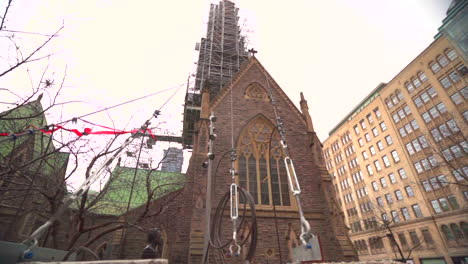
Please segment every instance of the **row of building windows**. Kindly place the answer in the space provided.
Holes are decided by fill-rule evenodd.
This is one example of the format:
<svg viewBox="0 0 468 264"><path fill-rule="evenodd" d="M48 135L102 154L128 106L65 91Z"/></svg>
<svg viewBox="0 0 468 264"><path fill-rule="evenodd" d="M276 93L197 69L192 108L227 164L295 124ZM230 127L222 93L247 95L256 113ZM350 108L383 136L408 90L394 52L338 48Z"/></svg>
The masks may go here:
<svg viewBox="0 0 468 264"><path fill-rule="evenodd" d="M427 81L428 79L425 73L421 71L417 73L417 76L411 78L411 80L406 82L405 85L405 86L409 93L413 92L415 89L419 88L422 84L423 83Z"/></svg>
<svg viewBox="0 0 468 264"><path fill-rule="evenodd" d="M350 145L349 147L345 148L345 153L347 157L348 157L354 153L355 153L355 149L354 145Z"/></svg>
<svg viewBox="0 0 468 264"><path fill-rule="evenodd" d="M388 108L390 109L396 105L405 98L403 96L401 92L402 91L396 90L394 94L391 94L387 99L386 97L385 102Z"/></svg>
<svg viewBox="0 0 468 264"><path fill-rule="evenodd" d="M350 169L357 167L359 164L358 160L359 159L355 158L349 161L349 165Z"/></svg>
<svg viewBox="0 0 468 264"><path fill-rule="evenodd" d="M392 150L394 151L391 151L391 154L395 163L400 161L400 158L396 150ZM373 165L369 164L365 166L369 175L370 176L374 175L374 171L372 166ZM373 162L377 172L381 171L382 169L379 160L376 160ZM387 156L385 154L382 158L382 159L384 163L385 167L390 167L390 162Z"/></svg>
<svg viewBox="0 0 468 264"><path fill-rule="evenodd" d="M358 214L358 212L354 206L353 208L347 209L347 212L348 216L353 216Z"/></svg>
<svg viewBox="0 0 468 264"><path fill-rule="evenodd" d="M400 109L396 111L392 114L392 117L395 123L397 123L404 118L408 116L412 113L411 110L407 104Z"/></svg>
<svg viewBox="0 0 468 264"><path fill-rule="evenodd" d="M361 214L362 212L364 215L364 213L372 211L373 207L372 203L370 201L366 201L368 202L365 202L359 205L361 210Z"/></svg>
<svg viewBox="0 0 468 264"><path fill-rule="evenodd" d="M468 99L468 87L464 86L466 87L463 88L459 91L454 93L450 96L452 101L453 101L455 105L458 105L462 103L466 100Z"/></svg>
<svg viewBox="0 0 468 264"><path fill-rule="evenodd" d="M447 122L440 125L438 127L431 130L431 133L435 141L438 142L444 138L447 138L460 131L456 122L453 118L447 121Z"/></svg>
<svg viewBox="0 0 468 264"><path fill-rule="evenodd" d="M367 116L366 114L366 118L370 125L374 123L374 120L370 112ZM379 119L381 118L381 113L378 107L373 110L375 116ZM358 122L363 130L367 128L367 126L364 119L363 119ZM356 135L358 135L360 134L360 130L358 125L355 125L353 128L355 132Z"/></svg>
<svg viewBox="0 0 468 264"><path fill-rule="evenodd" d="M413 140L405 145L407 150L410 155L412 155L420 151L423 151L421 150L429 147L429 146L428 142L425 137L426 136L421 136L414 140Z"/></svg>
<svg viewBox="0 0 468 264"><path fill-rule="evenodd" d="M413 101L415 105L419 108L430 101L431 99L436 97L437 95L437 94L436 90L432 87L427 88L427 89L417 96L413 98Z"/></svg>
<svg viewBox="0 0 468 264"><path fill-rule="evenodd" d="M440 84L446 89L450 87L454 84L460 81L461 79L458 73L458 71L461 72L465 70L465 66L463 65L462 65L457 68L457 70L457 71L455 71L450 72L446 78L445 76L440 79L439 80Z"/></svg>
<svg viewBox="0 0 468 264"><path fill-rule="evenodd" d="M447 211L459 209L460 207L454 195L450 195L446 197L442 197L434 200L431 200L431 204L433 209L436 214L439 214Z"/></svg>
<svg viewBox="0 0 468 264"><path fill-rule="evenodd" d="M343 159L341 155L342 154L337 154L339 155L336 155L334 159L336 164L337 164L343 161Z"/></svg>
<svg viewBox="0 0 468 264"><path fill-rule="evenodd" d="M341 138L341 140L343 144L344 145L349 142L351 141L351 136L349 132L346 132Z"/></svg>
<svg viewBox="0 0 468 264"><path fill-rule="evenodd" d="M388 193L384 195L385 199L386 200L388 205L390 205L394 203L393 197L391 193ZM405 189L406 193L408 197L414 197L414 192L411 186L406 186ZM401 191L402 190L397 190L394 192L395 194L396 199L400 201L404 199L403 195ZM383 207L384 207L384 205L383 198L379 196L379 197L376 198L377 204L378 206Z"/></svg>
<svg viewBox="0 0 468 264"><path fill-rule="evenodd" d="M433 155L432 155L425 158L415 162L413 164L416 170L419 174L424 172L425 171L429 171L432 169L437 167L438 165L438 163L436 157Z"/></svg>
<svg viewBox="0 0 468 264"><path fill-rule="evenodd" d="M442 114L447 112L447 109L444 103L442 103L442 102L431 108L427 111L421 114L422 117L425 122L425 123L429 123L429 122L438 117Z"/></svg>
<svg viewBox="0 0 468 264"><path fill-rule="evenodd" d="M446 161L450 161L456 158L458 158L462 157L468 153L468 143L467 141L463 141L463 142L456 144L453 145L441 151Z"/></svg>
<svg viewBox="0 0 468 264"><path fill-rule="evenodd" d="M457 181L468 180L468 166L464 166L464 167L452 170L452 173L455 178Z"/></svg>
<svg viewBox="0 0 468 264"><path fill-rule="evenodd" d="M352 193L348 194L345 194L343 197L344 200L346 204L350 202L354 201L354 199Z"/></svg>
<svg viewBox="0 0 468 264"><path fill-rule="evenodd" d="M401 137L405 137L409 134L416 131L418 128L419 130L419 124L418 126L417 121L413 119L413 120L399 128L399 132L401 136Z"/></svg>
<svg viewBox="0 0 468 264"><path fill-rule="evenodd" d="M368 191L366 186L365 186L361 188L356 190L357 191L355 191L358 198L360 198L364 197L368 195Z"/></svg>
<svg viewBox="0 0 468 264"><path fill-rule="evenodd" d="M427 192L441 188L446 186L449 184L446 176L444 175L438 175L440 176L432 177L430 179L422 181L421 183L425 191Z"/></svg>
<svg viewBox="0 0 468 264"><path fill-rule="evenodd" d="M453 50L447 50L444 55L439 55L438 58L437 56L435 61L431 62L430 63L429 65L433 73L437 73L443 68L447 66L450 62L455 60L458 56L456 52Z"/></svg>
<svg viewBox="0 0 468 264"><path fill-rule="evenodd" d="M444 236L447 241L458 240L468 239L468 223L464 221L460 222L460 226L455 223L445 224L440 227L442 232Z"/></svg>
<svg viewBox="0 0 468 264"><path fill-rule="evenodd" d="M363 175L362 171L359 170L359 171L352 174L352 178L355 185L356 184L362 181L363 181Z"/></svg>
<svg viewBox="0 0 468 264"><path fill-rule="evenodd" d="M341 188L343 190L350 188L349 179L350 178L346 178L346 179L340 182Z"/></svg>
<svg viewBox="0 0 468 264"><path fill-rule="evenodd" d="M381 177L379 180L380 183L382 188L384 189L389 186L388 185L385 177ZM390 173L388 176L389 179L392 184L395 184L397 181L395 176L394 173ZM375 192L379 191L379 185L377 181L373 181L371 184L373 189Z"/></svg>
<svg viewBox="0 0 468 264"><path fill-rule="evenodd" d="M410 249L410 247L414 249L419 249L421 246L421 241L418 235L416 230L413 230L408 232L411 242L411 247L406 238L406 237L405 233L399 233L398 236L402 249L406 251ZM428 229L422 229L421 231L423 239L427 246L427 247L432 248L434 245L434 241L430 232Z"/></svg>
<svg viewBox="0 0 468 264"><path fill-rule="evenodd" d="M344 164L343 166L339 167L338 170L338 175L341 176L345 174L346 173L346 169Z"/></svg>
<svg viewBox="0 0 468 264"><path fill-rule="evenodd" d="M389 217L386 212L381 215L382 219L387 225L393 222L398 223L402 221L406 221L411 219L411 216L409 211L407 207L401 207L399 211L395 210L390 211L391 219ZM412 204L412 208L415 218L419 218L424 216L423 215L420 209L418 204L414 204L413 206ZM400 218L400 214L401 212L402 219Z"/></svg>
<svg viewBox="0 0 468 264"><path fill-rule="evenodd" d="M462 240L468 238L468 224L465 222L460 222L460 226L454 223L441 225L441 230L444 235L446 240L450 241L455 240ZM403 250L407 251L411 249L418 249L422 248L422 242L418 233L417 230L409 230L411 231L398 233L397 237L398 237L399 244ZM381 236L374 237L370 237L368 240L369 247L371 251L376 250L383 250L384 246L383 241ZM435 244L434 240L429 229L425 228L420 230L422 235L422 239L428 248L433 248ZM367 254L368 246L366 240L363 239L354 241L354 245L359 254ZM392 240L390 238L391 246L395 248L397 239L395 236ZM408 233L411 245L407 239L407 235Z"/></svg>

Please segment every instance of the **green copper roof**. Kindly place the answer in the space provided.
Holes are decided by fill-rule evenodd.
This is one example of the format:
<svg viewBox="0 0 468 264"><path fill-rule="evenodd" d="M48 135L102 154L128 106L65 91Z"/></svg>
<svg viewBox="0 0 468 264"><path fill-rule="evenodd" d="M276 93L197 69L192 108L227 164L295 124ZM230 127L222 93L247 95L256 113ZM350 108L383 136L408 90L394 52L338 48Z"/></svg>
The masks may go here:
<svg viewBox="0 0 468 264"><path fill-rule="evenodd" d="M35 159L41 157L45 158L39 159L26 167L26 171L33 172L37 171L43 175L56 176L68 164L69 153L55 152L56 148L51 140L51 136L39 132L32 135L19 137L15 140L9 140L0 142L0 162L5 162L5 157L9 156L13 151L24 150L32 152L32 158ZM0 133L19 133L31 128L44 126L46 121L40 101L34 101L29 103L7 111L0 113ZM30 162L30 160L26 160L22 162ZM2 140L7 138L1 137Z"/></svg>
<svg viewBox="0 0 468 264"><path fill-rule="evenodd" d="M91 207L90 211L97 214L120 215L126 213L129 200L131 195L130 210L141 206L145 204L148 198L148 185L150 190L155 190L151 200L157 199L169 193L180 189L184 186L185 178L185 174L181 173L167 172L144 169L137 169L135 174L135 168L122 167L118 166L113 170L110 179L100 194L96 192L91 192L92 196L96 197L97 195L101 196L96 204ZM132 190L132 183L133 185L133 193Z"/></svg>

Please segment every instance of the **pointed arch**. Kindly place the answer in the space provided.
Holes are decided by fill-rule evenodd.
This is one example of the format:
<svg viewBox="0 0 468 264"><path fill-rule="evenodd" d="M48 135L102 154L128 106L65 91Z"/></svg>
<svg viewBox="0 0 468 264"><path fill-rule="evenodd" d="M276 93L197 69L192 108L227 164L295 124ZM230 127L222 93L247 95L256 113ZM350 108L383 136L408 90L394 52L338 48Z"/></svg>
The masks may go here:
<svg viewBox="0 0 468 264"><path fill-rule="evenodd" d="M243 128L238 139L237 146L237 170L239 173L238 181L240 186L249 191L254 199L256 204L263 205L268 205L291 206L291 201L286 171L283 160L284 154L280 144L279 136L273 124L264 116L260 114L251 119Z"/></svg>
<svg viewBox="0 0 468 264"><path fill-rule="evenodd" d="M268 94L266 90L262 85L257 82L251 82L253 83L249 84L245 90L244 94L245 98L250 99L252 99L264 101L269 101L268 96Z"/></svg>

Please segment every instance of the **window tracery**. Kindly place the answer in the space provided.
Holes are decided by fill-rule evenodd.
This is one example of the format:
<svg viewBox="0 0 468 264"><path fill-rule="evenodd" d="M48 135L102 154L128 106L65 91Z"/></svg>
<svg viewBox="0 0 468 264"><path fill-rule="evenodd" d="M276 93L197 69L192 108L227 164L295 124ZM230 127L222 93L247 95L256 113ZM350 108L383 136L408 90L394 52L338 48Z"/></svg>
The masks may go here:
<svg viewBox="0 0 468 264"><path fill-rule="evenodd" d="M264 88L259 84L254 82L254 83L251 84L246 88L245 97L249 99L255 99L257 100L268 101L268 95Z"/></svg>
<svg viewBox="0 0 468 264"><path fill-rule="evenodd" d="M265 117L259 116L248 123L242 132L238 142L238 157L237 164L239 175L239 185L250 192L256 204L265 205L271 205L290 206L291 204L286 170L283 159L284 155L281 146L278 133L273 131L274 127ZM270 144L270 137L273 133L272 139Z"/></svg>

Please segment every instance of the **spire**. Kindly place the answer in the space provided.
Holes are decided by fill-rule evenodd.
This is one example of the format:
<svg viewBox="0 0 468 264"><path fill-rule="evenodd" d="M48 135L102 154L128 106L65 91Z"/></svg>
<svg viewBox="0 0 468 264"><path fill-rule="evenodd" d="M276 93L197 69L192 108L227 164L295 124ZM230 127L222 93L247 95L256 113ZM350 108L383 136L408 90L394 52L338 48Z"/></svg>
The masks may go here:
<svg viewBox="0 0 468 264"><path fill-rule="evenodd" d="M312 120L308 110L309 109L308 106L307 101L306 101L302 92L300 92L300 97L301 99L300 103L301 111L303 115L307 125L307 132L315 132L313 126Z"/></svg>

